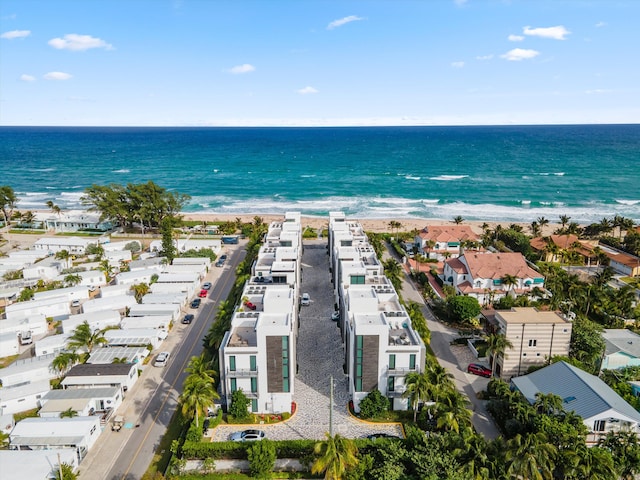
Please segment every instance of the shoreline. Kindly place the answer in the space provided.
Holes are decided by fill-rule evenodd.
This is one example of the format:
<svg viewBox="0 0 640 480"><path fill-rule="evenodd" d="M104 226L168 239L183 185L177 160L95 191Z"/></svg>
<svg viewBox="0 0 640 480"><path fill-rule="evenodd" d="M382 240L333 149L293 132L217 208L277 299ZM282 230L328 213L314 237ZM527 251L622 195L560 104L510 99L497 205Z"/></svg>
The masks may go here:
<svg viewBox="0 0 640 480"><path fill-rule="evenodd" d="M426 226L455 225L452 220L432 218L403 217L397 218L361 218L346 216L347 220L360 223L365 231L377 233L393 233L388 224L392 221L397 221L402 225L397 231L406 232L416 229L421 230ZM179 214L185 221L205 221L209 224L216 224L216 222L234 221L239 218L243 223L251 223L257 215L266 223L283 220L284 214L254 214L240 214L236 215L188 212ZM530 234L530 223L506 221L505 222L474 220L463 220L462 225L468 225L478 236L483 233L482 225L486 223L493 230L498 224L507 229L512 224L523 226L523 233ZM328 226L328 217L310 216L301 215L301 222L303 227L310 227L317 230ZM548 236L561 227L560 223L550 223L541 228L541 236Z"/></svg>

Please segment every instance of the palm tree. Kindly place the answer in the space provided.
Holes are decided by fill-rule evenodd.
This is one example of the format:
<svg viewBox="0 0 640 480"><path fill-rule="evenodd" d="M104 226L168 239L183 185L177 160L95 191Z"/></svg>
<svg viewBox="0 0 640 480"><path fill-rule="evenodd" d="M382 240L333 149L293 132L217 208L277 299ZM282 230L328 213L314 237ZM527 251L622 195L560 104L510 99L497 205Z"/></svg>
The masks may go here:
<svg viewBox="0 0 640 480"><path fill-rule="evenodd" d="M78 412L71 407L66 410L60 413L60 418L73 418L78 416Z"/></svg>
<svg viewBox="0 0 640 480"><path fill-rule="evenodd" d="M566 215L560 215L560 217L559 217L563 232L569 221L572 218Z"/></svg>
<svg viewBox="0 0 640 480"><path fill-rule="evenodd" d="M389 258L383 262L383 266L385 275L389 280L398 293L402 288L402 269L399 263L393 258Z"/></svg>
<svg viewBox="0 0 640 480"><path fill-rule="evenodd" d="M541 229L539 225L536 221L533 221L530 225L530 227L531 233L533 237L539 237L541 233Z"/></svg>
<svg viewBox="0 0 640 480"><path fill-rule="evenodd" d="M56 259L63 260L65 261L67 266L69 266L68 262L70 257L70 254L68 250L62 249L64 250L57 251L54 258Z"/></svg>
<svg viewBox="0 0 640 480"><path fill-rule="evenodd" d="M402 225L399 221L393 220L388 223L389 228L393 231L391 232L395 231L395 233L394 237L396 237L397 239L397 234L398 230L402 227Z"/></svg>
<svg viewBox="0 0 640 480"><path fill-rule="evenodd" d="M406 387L406 391L402 394L403 398L408 398L414 413L414 423L416 422L418 409L419 405L431 397L432 392L433 392L431 383L427 375L423 373L411 372L405 376L404 380Z"/></svg>
<svg viewBox="0 0 640 480"><path fill-rule="evenodd" d="M508 348L513 348L513 344L511 342L504 334L500 333L494 333L487 336L487 351L490 356L490 364L493 375L496 359L497 357L503 355Z"/></svg>
<svg viewBox="0 0 640 480"><path fill-rule="evenodd" d="M202 377L195 375L189 375L186 379L184 384L183 391L180 396L179 400L182 406L182 413L188 418L195 416L196 425L199 425L199 418L207 407L213 404L213 401L220 398L214 387L213 383Z"/></svg>
<svg viewBox="0 0 640 480"><path fill-rule="evenodd" d="M104 336L106 329L96 329L92 331L88 321L85 320L82 324L78 325L71 336L67 339L67 347L74 351L81 349L86 350L87 353L91 353L95 346L106 344L107 340Z"/></svg>
<svg viewBox="0 0 640 480"><path fill-rule="evenodd" d="M29 210L21 214L20 219L22 223L27 225L31 227L33 223L35 220L35 216L33 212Z"/></svg>
<svg viewBox="0 0 640 480"><path fill-rule="evenodd" d="M502 283L506 286L507 286L507 292L511 291L514 287L518 285L519 281L518 277L510 274L505 274L501 279Z"/></svg>
<svg viewBox="0 0 640 480"><path fill-rule="evenodd" d="M65 284L69 285L70 286L74 286L78 284L82 281L82 277L80 275L76 274L70 274L65 276L64 280Z"/></svg>
<svg viewBox="0 0 640 480"><path fill-rule="evenodd" d="M218 373L213 369L212 370L211 361L205 359L205 354L204 352L199 356L192 356L190 362L186 368L186 372L190 375L188 376L194 375L198 377L203 378L213 384Z"/></svg>
<svg viewBox="0 0 640 480"><path fill-rule="evenodd" d="M142 303L142 298L149 293L150 289L150 286L146 283L142 283L138 284L134 284L131 289L133 290L135 298L138 303Z"/></svg>
<svg viewBox="0 0 640 480"><path fill-rule="evenodd" d="M491 461L487 452L488 446L486 440L480 435L475 433L472 428L465 428L460 434L460 443L459 447L454 449L453 453L455 457L460 459L460 464L463 465L463 472L467 478L474 480L485 480L491 478L490 473Z"/></svg>
<svg viewBox="0 0 640 480"><path fill-rule="evenodd" d="M543 433L532 433L524 436L518 434L507 442L506 459L508 467L507 473L511 479L513 477L524 480L544 480L553 478L554 460L557 453L557 448L548 442Z"/></svg>
<svg viewBox="0 0 640 480"><path fill-rule="evenodd" d="M536 399L533 406L539 414L556 415L564 411L563 406L563 401L561 397L552 393L545 394L541 392L536 392L535 397Z"/></svg>
<svg viewBox="0 0 640 480"><path fill-rule="evenodd" d="M549 220L544 217L539 217L537 220L537 222L541 230L543 230L545 226L546 226L549 224Z"/></svg>
<svg viewBox="0 0 640 480"><path fill-rule="evenodd" d="M454 217L452 221L454 224L458 225L463 223L464 222L464 218L463 217L458 215L459 216Z"/></svg>
<svg viewBox="0 0 640 480"><path fill-rule="evenodd" d="M52 360L51 367L53 371L58 373L59 378L63 377L71 366L75 365L80 359L79 355L73 352L61 352Z"/></svg>
<svg viewBox="0 0 640 480"><path fill-rule="evenodd" d="M312 474L324 473L324 480L341 480L348 469L358 464L358 450L355 444L352 440L342 437L338 434L332 437L327 432L325 441L317 442L314 447L314 453L319 456L314 462L312 466Z"/></svg>
<svg viewBox="0 0 640 480"><path fill-rule="evenodd" d="M58 205L54 204L54 202L50 200L49 199L46 203L47 207L51 209L51 211L59 216L61 213L61 209Z"/></svg>

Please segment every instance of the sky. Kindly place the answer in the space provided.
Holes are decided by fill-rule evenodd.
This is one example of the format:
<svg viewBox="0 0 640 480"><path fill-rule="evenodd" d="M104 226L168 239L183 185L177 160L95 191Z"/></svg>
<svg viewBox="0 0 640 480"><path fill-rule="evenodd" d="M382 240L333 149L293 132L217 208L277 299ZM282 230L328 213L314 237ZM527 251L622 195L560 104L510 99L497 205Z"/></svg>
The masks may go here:
<svg viewBox="0 0 640 480"><path fill-rule="evenodd" d="M624 123L640 123L640 28L640 0L1 0L0 5L0 126L287 126L372 125L462 125Z"/></svg>

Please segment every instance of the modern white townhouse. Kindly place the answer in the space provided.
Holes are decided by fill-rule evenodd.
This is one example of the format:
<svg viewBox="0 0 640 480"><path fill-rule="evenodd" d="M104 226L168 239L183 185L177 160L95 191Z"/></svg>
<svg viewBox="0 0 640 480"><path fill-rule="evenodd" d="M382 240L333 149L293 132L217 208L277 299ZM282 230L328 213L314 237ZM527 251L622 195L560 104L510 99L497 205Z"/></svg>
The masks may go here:
<svg viewBox="0 0 640 480"><path fill-rule="evenodd" d="M296 213L286 213L284 222L272 222L265 237L265 242L253 267L250 281L245 286L241 302L233 316L230 329L223 338L219 352L221 385L223 401L230 405L232 393L240 388L251 401L250 410L255 413L275 413L290 412L293 400L296 369L296 349L299 299L298 288L301 254L301 238L300 215Z"/></svg>
<svg viewBox="0 0 640 480"><path fill-rule="evenodd" d="M394 288L384 274L382 266L359 224L347 221L340 212L331 212L329 230L332 275L345 349L345 363L347 368L349 389L355 410L359 411L359 402L375 389L390 399L393 410L408 409L408 400L403 398L406 374L425 371L426 348L420 336L412 327L410 318L402 305Z"/></svg>

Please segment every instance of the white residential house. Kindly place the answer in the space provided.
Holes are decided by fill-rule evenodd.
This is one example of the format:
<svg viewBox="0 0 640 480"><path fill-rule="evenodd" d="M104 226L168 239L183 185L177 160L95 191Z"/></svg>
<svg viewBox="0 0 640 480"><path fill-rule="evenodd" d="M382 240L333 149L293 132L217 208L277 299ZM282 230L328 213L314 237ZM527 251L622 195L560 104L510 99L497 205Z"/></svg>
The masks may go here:
<svg viewBox="0 0 640 480"><path fill-rule="evenodd" d="M142 248L141 242L135 239L131 239L131 240L112 242L111 241L102 243L101 246L105 253L112 252L125 251L132 251L126 248L132 243L136 243L138 247L139 252Z"/></svg>
<svg viewBox="0 0 640 480"><path fill-rule="evenodd" d="M46 316L41 313L36 313L24 317L18 316L16 311L14 316L12 313L12 318L0 319L0 335L9 334L13 334L15 340L19 334L25 332L31 332L32 336L38 336L46 334L48 331L48 326Z"/></svg>
<svg viewBox="0 0 640 480"><path fill-rule="evenodd" d="M5 312L7 320L21 319L43 315L46 317L51 317L56 320L63 318L70 314L70 303L66 298L58 297L53 297L40 300L33 300L22 302L18 302L7 306Z"/></svg>
<svg viewBox="0 0 640 480"><path fill-rule="evenodd" d="M69 210L55 214L51 212L35 212L35 220L44 224L44 228L58 232L71 232L84 231L107 232L113 229L112 223L108 221L101 221L99 213L91 212L84 210Z"/></svg>
<svg viewBox="0 0 640 480"><path fill-rule="evenodd" d="M46 356L18 359L8 366L4 368L0 369L0 383L3 388L17 385L42 381L48 381L55 378L56 374L51 367L51 363L55 355L46 355Z"/></svg>
<svg viewBox="0 0 640 480"><path fill-rule="evenodd" d="M33 298L35 301L56 298L62 298L68 302L75 300L87 300L89 297L89 289L85 286L71 286L73 287L68 287L42 291L34 293Z"/></svg>
<svg viewBox="0 0 640 480"><path fill-rule="evenodd" d="M86 321L88 322L92 331L98 329L104 329L108 327L118 327L122 318L119 312L115 310L100 310L94 312L71 315L61 322L62 329L65 334L72 334L75 329Z"/></svg>
<svg viewBox="0 0 640 480"><path fill-rule="evenodd" d="M5 357L19 354L19 338L15 333L11 332L4 333L0 333L0 357ZM2 321L0 319L0 324Z"/></svg>
<svg viewBox="0 0 640 480"><path fill-rule="evenodd" d="M172 241L178 253L182 253L190 250L194 250L198 251L204 249L211 249L214 253L218 254L222 247L221 239L192 239L188 240L182 239ZM163 249L162 244L162 240L153 240L150 244L150 252L161 252Z"/></svg>
<svg viewBox="0 0 640 480"><path fill-rule="evenodd" d="M125 329L109 330L104 333L107 340L107 346L112 347L143 346L151 345L153 349L157 348L167 336L167 331L162 329L152 328L129 328Z"/></svg>
<svg viewBox="0 0 640 480"><path fill-rule="evenodd" d="M134 385L138 377L138 366L134 364L114 363L116 364L87 364L76 365L69 370L61 383L64 389L73 388L87 388L120 386L124 393Z"/></svg>
<svg viewBox="0 0 640 480"><path fill-rule="evenodd" d="M198 275L200 279L204 278L208 271L207 265L203 264L174 264L170 265L164 265L162 273L175 274L181 274L185 273L187 274L194 273Z"/></svg>
<svg viewBox="0 0 640 480"><path fill-rule="evenodd" d="M41 407L41 400L51 388L49 380L40 380L35 382L16 384L18 385L6 386L0 387L0 414L14 414Z"/></svg>
<svg viewBox="0 0 640 480"><path fill-rule="evenodd" d="M150 292L153 294L182 294L187 298L191 298L196 292L196 290L200 291L200 285L191 283L159 283L155 282L150 287Z"/></svg>
<svg viewBox="0 0 640 480"><path fill-rule="evenodd" d="M143 296L141 300L141 304L176 304L182 307L186 305L188 297L184 291L179 293L150 293Z"/></svg>
<svg viewBox="0 0 640 480"><path fill-rule="evenodd" d="M53 256L49 256L35 263L23 268L23 278L26 280L54 280L58 278L64 269L69 268L69 262L66 260L57 259Z"/></svg>
<svg viewBox="0 0 640 480"><path fill-rule="evenodd" d="M171 315L154 315L150 316L125 317L121 319L120 324L121 329L125 330L130 329L160 329L168 331L169 327L173 320Z"/></svg>
<svg viewBox="0 0 640 480"><path fill-rule="evenodd" d="M178 257L173 259L172 266L191 265L197 265L199 266L204 265L208 270L211 266L211 259L208 257Z"/></svg>
<svg viewBox="0 0 640 480"><path fill-rule="evenodd" d="M35 251L42 252L49 255L53 255L58 252L65 250L71 254L85 254L86 250L89 245L99 245L99 238L79 237L72 237L56 236L54 237L43 237L39 239L34 243L33 247Z"/></svg>
<svg viewBox="0 0 640 480"><path fill-rule="evenodd" d="M119 386L109 387L81 388L49 390L40 400L42 407L37 414L41 417L59 417L62 412L72 409L76 412L78 416L90 416L103 414L109 410L115 411L121 404L123 399L122 390Z"/></svg>
<svg viewBox="0 0 640 480"><path fill-rule="evenodd" d="M159 315L164 316L170 316L173 321L175 321L181 316L181 305L176 303L152 304L138 304L136 303L130 307L128 317L139 317Z"/></svg>
<svg viewBox="0 0 640 480"><path fill-rule="evenodd" d="M565 410L574 412L581 417L589 432L587 436L587 445L594 445L609 432L629 431L640 435L640 413L625 401L599 378L561 360L530 374L510 379L512 384L532 405L536 400L535 396L538 392L545 394L555 394L563 400L563 406Z"/></svg>
<svg viewBox="0 0 640 480"><path fill-rule="evenodd" d="M70 448L75 452L80 463L96 442L102 431L100 427L100 419L96 416L89 417L57 418L27 418L17 423L10 434L9 441L10 449L17 450L49 450L61 448Z"/></svg>
<svg viewBox="0 0 640 480"><path fill-rule="evenodd" d="M83 313L87 314L107 310L111 311L115 310L123 312L137 304L135 297L132 295L120 295L116 296L103 298L96 298L89 300L82 304Z"/></svg>
<svg viewBox="0 0 640 480"><path fill-rule="evenodd" d="M531 294L534 288L544 291L544 277L529 265L521 253L514 253L466 252L462 256L445 260L442 278L445 285L454 286L457 294L475 297L482 305L488 305L506 295L522 295ZM512 285L507 282L507 278L513 278L516 283Z"/></svg>
<svg viewBox="0 0 640 480"><path fill-rule="evenodd" d="M100 287L106 285L106 278L104 272L96 269L92 269L84 271L77 272L74 274L79 276L81 280L78 285L88 287Z"/></svg>
<svg viewBox="0 0 640 480"><path fill-rule="evenodd" d="M99 298L104 298L127 295L133 297L132 284L118 284L105 286L100 287Z"/></svg>
<svg viewBox="0 0 640 480"><path fill-rule="evenodd" d="M65 350L67 341L71 334L72 333L61 333L63 334L50 335L35 341L35 355L38 357L48 355L56 355Z"/></svg>
<svg viewBox="0 0 640 480"><path fill-rule="evenodd" d="M129 250L117 250L105 252L103 258L107 260L109 264L119 269L122 262L130 262L132 259L132 252Z"/></svg>
<svg viewBox="0 0 640 480"><path fill-rule="evenodd" d="M142 365L145 358L149 356L149 351L146 347L111 347L97 348L92 351L89 358L85 363L98 364L109 364L113 363L115 359L127 361L125 362Z"/></svg>
<svg viewBox="0 0 640 480"><path fill-rule="evenodd" d="M115 277L115 281L117 285L130 285L139 284L143 283L150 284L152 279L155 275L159 275L161 271L161 266L155 267L150 267L143 270L135 270L126 272L122 272L118 273Z"/></svg>
<svg viewBox="0 0 640 480"><path fill-rule="evenodd" d="M0 450L0 468L3 480L14 480L37 479L48 480L56 478L56 475L59 470L59 464L65 464L70 465L75 472L78 466L78 458L74 449L66 449L30 450Z"/></svg>

